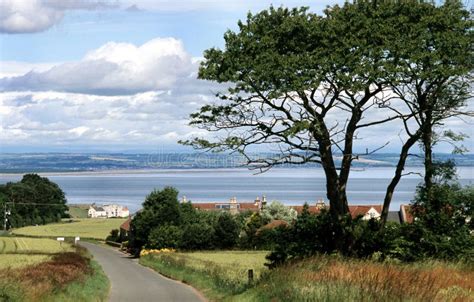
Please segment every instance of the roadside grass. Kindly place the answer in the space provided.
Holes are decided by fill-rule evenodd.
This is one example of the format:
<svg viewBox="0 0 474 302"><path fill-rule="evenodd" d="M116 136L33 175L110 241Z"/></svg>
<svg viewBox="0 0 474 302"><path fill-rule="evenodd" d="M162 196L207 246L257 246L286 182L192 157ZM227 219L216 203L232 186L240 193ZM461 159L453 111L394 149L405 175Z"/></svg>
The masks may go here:
<svg viewBox="0 0 474 302"><path fill-rule="evenodd" d="M90 265L92 270L92 274L83 280L73 282L65 287L62 291L56 292L51 296L47 297L46 301L62 302L77 301L85 302L94 301L107 301L110 286L110 282L100 266L95 260L91 260Z"/></svg>
<svg viewBox="0 0 474 302"><path fill-rule="evenodd" d="M181 253L151 254L140 258L140 263L150 267L165 275L188 283L196 287L208 298L213 301L406 301L474 301L474 270L472 266L462 263L448 263L436 261L419 262L410 264L384 263L367 260L348 259L335 256L318 256L294 262L270 271L261 270L253 285L246 284L246 279L237 278L226 263L213 262L210 252L207 266L196 265L196 253ZM247 262L250 256L246 256L244 251L240 256L242 263ZM216 259L224 259L227 252L217 252Z"/></svg>
<svg viewBox="0 0 474 302"><path fill-rule="evenodd" d="M11 267L0 269L0 301L105 301L108 294L109 282L105 275L98 264L92 261L88 252L83 248L77 246L75 252L63 252L52 255L48 260L28 266L15 268Z"/></svg>
<svg viewBox="0 0 474 302"><path fill-rule="evenodd" d="M84 218L86 219L67 219L59 223L36 226L31 226L15 229L11 233L24 236L41 237L77 237L104 240L109 234L112 229L119 229L120 225L127 220L122 218L102 219Z"/></svg>
<svg viewBox="0 0 474 302"><path fill-rule="evenodd" d="M140 258L140 263L153 269L161 273L166 276L179 280L192 285L197 288L208 298L212 300L219 301L225 300L229 296L235 295L243 292L249 288L248 277L248 270L253 269L255 278L259 278L264 274L267 269L264 265L265 261L265 255L269 252L261 251L213 251L209 252L172 253L150 254Z"/></svg>

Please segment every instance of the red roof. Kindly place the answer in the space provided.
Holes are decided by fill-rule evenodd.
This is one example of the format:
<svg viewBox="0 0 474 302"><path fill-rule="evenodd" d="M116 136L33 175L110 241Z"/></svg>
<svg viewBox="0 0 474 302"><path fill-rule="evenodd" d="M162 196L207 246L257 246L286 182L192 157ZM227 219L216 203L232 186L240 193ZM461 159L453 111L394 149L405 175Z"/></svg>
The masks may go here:
<svg viewBox="0 0 474 302"><path fill-rule="evenodd" d="M271 230L278 227L282 226L286 226L285 227L289 225L287 221L283 220L274 220L269 223L261 227L257 230L256 235L257 235L264 230Z"/></svg>
<svg viewBox="0 0 474 302"><path fill-rule="evenodd" d="M313 214L319 214L321 212L322 208L318 206L313 205L309 205L308 208L309 212ZM303 211L304 206L296 205L298 206L291 206L289 207L293 209L299 214L301 214Z"/></svg>
<svg viewBox="0 0 474 302"><path fill-rule="evenodd" d="M126 231L130 231L130 227L131 219L130 216L125 222L120 225L120 229L122 229Z"/></svg>
<svg viewBox="0 0 474 302"><path fill-rule="evenodd" d="M380 205L355 205L351 206L350 204L349 208L349 212L351 213L352 218L355 218L360 215L364 216L371 208L374 208L380 215L382 212L382 206Z"/></svg>

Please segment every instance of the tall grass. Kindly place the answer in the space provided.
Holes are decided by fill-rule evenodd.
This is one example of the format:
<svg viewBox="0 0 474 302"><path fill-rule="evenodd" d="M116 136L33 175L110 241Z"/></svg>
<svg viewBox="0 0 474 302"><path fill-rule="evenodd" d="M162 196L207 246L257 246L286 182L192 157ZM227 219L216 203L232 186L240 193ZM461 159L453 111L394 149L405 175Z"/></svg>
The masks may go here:
<svg viewBox="0 0 474 302"><path fill-rule="evenodd" d="M211 300L224 301L362 301L474 301L474 269L463 263L448 263L433 261L408 264L390 263L383 263L367 260L346 259L335 256L318 256L294 262L267 272L263 271L254 284L248 284L246 278L232 271L238 269L238 265L231 267L219 262L213 262L211 258L202 265L197 265L194 254L178 253L180 254L149 255L140 259L141 263L169 276L187 282L198 288ZM245 254L242 254L242 262L247 261Z"/></svg>
<svg viewBox="0 0 474 302"><path fill-rule="evenodd" d="M474 301L474 271L454 268L453 265L440 262L418 263L414 265L403 264L378 263L370 261L341 259L327 256L320 256L289 264L273 271L263 278L257 289L267 299L277 301L397 301Z"/></svg>

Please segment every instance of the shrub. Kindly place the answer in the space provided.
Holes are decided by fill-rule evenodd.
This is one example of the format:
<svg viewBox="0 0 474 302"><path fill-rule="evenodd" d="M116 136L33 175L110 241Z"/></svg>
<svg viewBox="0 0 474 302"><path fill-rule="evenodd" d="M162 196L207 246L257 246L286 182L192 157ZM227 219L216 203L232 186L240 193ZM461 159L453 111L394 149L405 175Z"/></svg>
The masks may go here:
<svg viewBox="0 0 474 302"><path fill-rule="evenodd" d="M215 244L217 248L226 249L235 246L240 230L238 223L235 220L233 216L230 213L224 212L219 215L217 222L215 226Z"/></svg>
<svg viewBox="0 0 474 302"><path fill-rule="evenodd" d="M182 238L183 232L179 227L171 225L165 225L158 227L154 228L150 233L148 240L147 247L154 249L171 248L178 248L182 243Z"/></svg>
<svg viewBox="0 0 474 302"><path fill-rule="evenodd" d="M193 250L212 249L214 248L214 230L212 226L204 223L193 223L185 226L183 232L181 248L189 250Z"/></svg>

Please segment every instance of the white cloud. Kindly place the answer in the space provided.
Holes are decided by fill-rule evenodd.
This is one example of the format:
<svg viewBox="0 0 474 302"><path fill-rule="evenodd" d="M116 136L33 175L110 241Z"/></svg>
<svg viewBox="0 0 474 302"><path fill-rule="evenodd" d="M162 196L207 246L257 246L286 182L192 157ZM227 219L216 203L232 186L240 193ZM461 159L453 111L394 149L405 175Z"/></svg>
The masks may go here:
<svg viewBox="0 0 474 302"><path fill-rule="evenodd" d="M157 38L138 46L128 43L122 43L110 42L86 54L81 61L66 63L57 65L45 71L32 71L20 76L0 79L0 90L6 91L21 90L50 90L108 95L132 94L152 90L166 90L175 87L178 81L184 84L190 81L195 81L198 62L186 52L181 41L173 38Z"/></svg>
<svg viewBox="0 0 474 302"><path fill-rule="evenodd" d="M40 92L8 92L0 93L0 142L5 146L11 145L50 146L72 145L77 146L89 145L102 146L112 145L150 147L175 145L178 139L190 137L200 131L188 126L187 115L197 109L199 105L193 103L200 99L198 95L181 95L177 99L165 92L159 91L151 91L134 95L116 96L103 96L45 91Z"/></svg>
<svg viewBox="0 0 474 302"><path fill-rule="evenodd" d="M33 63L13 61L0 61L0 78L21 76L31 71L38 72L43 72L48 70L55 66L61 63Z"/></svg>
<svg viewBox="0 0 474 302"><path fill-rule="evenodd" d="M65 11L70 10L92 10L118 7L117 1L97 0L0 0L0 32L13 34L18 33L29 33L40 32L48 29L62 20L64 16Z"/></svg>

